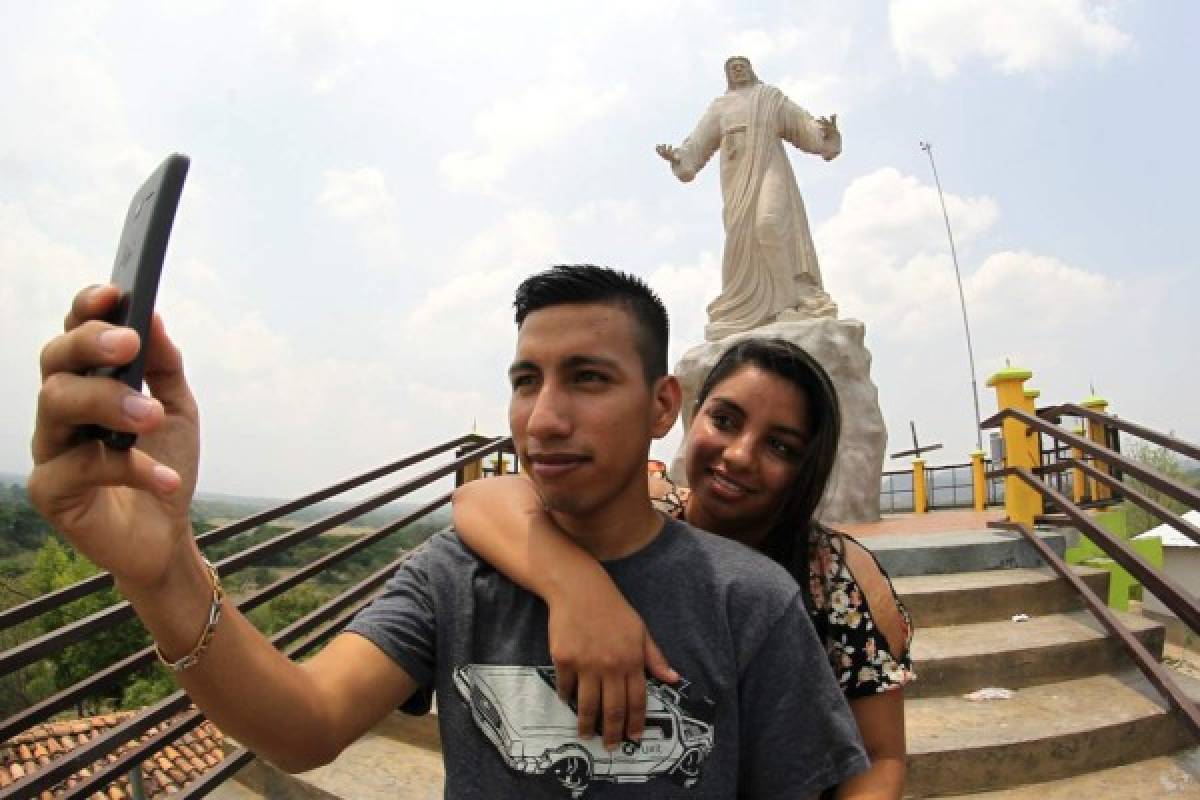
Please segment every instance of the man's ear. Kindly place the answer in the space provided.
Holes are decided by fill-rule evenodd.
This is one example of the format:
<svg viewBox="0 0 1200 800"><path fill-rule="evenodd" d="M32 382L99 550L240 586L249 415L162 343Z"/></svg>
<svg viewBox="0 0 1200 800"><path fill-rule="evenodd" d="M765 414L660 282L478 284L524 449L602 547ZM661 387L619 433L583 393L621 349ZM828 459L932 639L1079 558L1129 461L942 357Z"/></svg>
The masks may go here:
<svg viewBox="0 0 1200 800"><path fill-rule="evenodd" d="M662 438L672 429L678 417L682 403L682 390L678 380L675 376L668 374L656 380L652 388L653 404L651 423L651 431L654 439Z"/></svg>

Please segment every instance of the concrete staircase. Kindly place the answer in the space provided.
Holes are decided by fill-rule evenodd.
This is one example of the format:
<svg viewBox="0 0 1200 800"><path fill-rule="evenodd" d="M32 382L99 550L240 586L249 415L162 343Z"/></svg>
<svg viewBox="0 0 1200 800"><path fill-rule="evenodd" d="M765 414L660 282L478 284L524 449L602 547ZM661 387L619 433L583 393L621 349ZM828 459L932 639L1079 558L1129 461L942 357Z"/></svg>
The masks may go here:
<svg viewBox="0 0 1200 800"><path fill-rule="evenodd" d="M913 650L919 680L908 689L906 707L909 765L908 797L969 796L997 798L1200 798L1200 752L1188 731L1143 677L1120 646L1083 607L1082 600L1047 567L1041 566L1032 548L1015 533L980 531L965 533L883 537L864 540L893 576L895 587L908 606L918 629ZM1151 652L1162 658L1164 627L1137 615L1120 615ZM1011 700L969 701L962 696L987 686L1014 690ZM1087 583L1104 598L1108 576L1104 571L1079 568ZM1061 533L1046 533L1042 537L1061 554L1066 546ZM1026 622L1012 621L1017 613L1030 616Z"/></svg>

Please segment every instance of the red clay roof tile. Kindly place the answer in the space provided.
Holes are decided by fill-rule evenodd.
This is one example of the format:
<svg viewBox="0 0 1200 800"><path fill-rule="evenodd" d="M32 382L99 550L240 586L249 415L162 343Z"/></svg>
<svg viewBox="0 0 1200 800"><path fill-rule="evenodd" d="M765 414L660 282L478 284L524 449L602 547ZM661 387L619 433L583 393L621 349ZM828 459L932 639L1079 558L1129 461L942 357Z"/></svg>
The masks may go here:
<svg viewBox="0 0 1200 800"><path fill-rule="evenodd" d="M36 726L0 744L0 787L7 786L37 772L48 764L130 718L135 712L117 712L87 719L55 721ZM142 765L143 781L146 797L155 799L179 792L187 784L222 761L224 740L219 728L209 722L205 722L173 743L148 756ZM75 786L92 775L94 770L114 761L133 744L128 742L116 751L81 769L53 788L37 795L46 800L56 800L68 787ZM127 775L123 775L103 790L93 793L88 800L130 800L131 794ZM171 727L173 721L152 727L138 739L143 741Z"/></svg>

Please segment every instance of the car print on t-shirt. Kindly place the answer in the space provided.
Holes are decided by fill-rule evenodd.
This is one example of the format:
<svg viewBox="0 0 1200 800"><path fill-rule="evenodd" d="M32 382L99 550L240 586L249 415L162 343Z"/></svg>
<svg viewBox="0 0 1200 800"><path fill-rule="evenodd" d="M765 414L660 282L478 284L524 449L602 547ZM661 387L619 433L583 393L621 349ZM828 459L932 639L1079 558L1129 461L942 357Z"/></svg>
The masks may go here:
<svg viewBox="0 0 1200 800"><path fill-rule="evenodd" d="M552 776L574 798L581 798L592 782L640 783L664 776L688 788L698 783L702 765L714 746L713 703L708 697L698 701L689 698L686 681L673 687L648 677L645 727L641 742L624 741L613 751L606 750L599 736L585 740L578 737L576 713L557 696L554 667L469 664L454 670L454 683L463 701L469 705L476 725L494 745L509 768L531 776Z"/></svg>

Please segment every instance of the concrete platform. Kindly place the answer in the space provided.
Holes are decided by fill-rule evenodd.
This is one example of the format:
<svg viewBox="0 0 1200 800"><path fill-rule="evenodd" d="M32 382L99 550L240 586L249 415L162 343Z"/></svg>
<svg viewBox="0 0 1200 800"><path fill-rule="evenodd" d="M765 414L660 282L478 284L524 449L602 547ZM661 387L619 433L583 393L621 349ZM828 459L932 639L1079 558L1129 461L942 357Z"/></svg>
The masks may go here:
<svg viewBox="0 0 1200 800"><path fill-rule="evenodd" d="M912 615L918 632L932 627L992 620L1008 620L1016 613L1025 613L1036 616L1084 609L1082 597L1049 567L1032 569L991 570L942 575L899 576L893 579L893 585ZM1075 571L1102 598L1107 596L1108 571L1076 566Z"/></svg>
<svg viewBox="0 0 1200 800"><path fill-rule="evenodd" d="M905 690L908 697L960 695L984 687L1021 688L1106 672L1122 672L1136 667L1118 640L1111 636L1089 611L1075 611L1034 617L1022 623L1005 620L920 629L914 639L912 650L918 680ZM1161 659L1165 638L1165 627L1143 617L1116 612L1121 620L1155 656Z"/></svg>
<svg viewBox="0 0 1200 800"><path fill-rule="evenodd" d="M1010 789L966 795L954 795L959 800L1057 800L1076 800L1080 798L1164 798L1168 800L1189 800L1200 797L1200 749L1193 748L1175 755L1155 758L1057 781L1027 785Z"/></svg>
<svg viewBox="0 0 1200 800"><path fill-rule="evenodd" d="M1018 568L1035 568L1044 566L1037 553L1021 534L1006 531L975 530L971 531L910 534L892 534L861 539L862 543L869 548L892 577L942 574ZM1065 536L1060 531L1038 531L1042 539L1061 556L1066 548Z"/></svg>
<svg viewBox="0 0 1200 800"><path fill-rule="evenodd" d="M238 774L236 781L270 800L440 800L444 793L444 772L436 716L412 717L398 712L390 715L368 734L350 746L331 764L298 775L289 775L258 759Z"/></svg>
<svg viewBox="0 0 1200 800"><path fill-rule="evenodd" d="M959 697L917 698L906 703L909 754L908 793L917 798L1012 788L1022 784L1054 781L1094 771L1164 756L1193 745L1189 731L1167 710L1167 704L1138 672L1107 674L1021 689L1008 701L971 702Z"/></svg>
<svg viewBox="0 0 1200 800"><path fill-rule="evenodd" d="M989 523L1001 521L1007 517L1003 508L993 508L982 512L965 509L938 510L928 513L897 512L885 514L878 521L843 523L825 520L830 526L859 538L896 534L923 534L988 529Z"/></svg>

